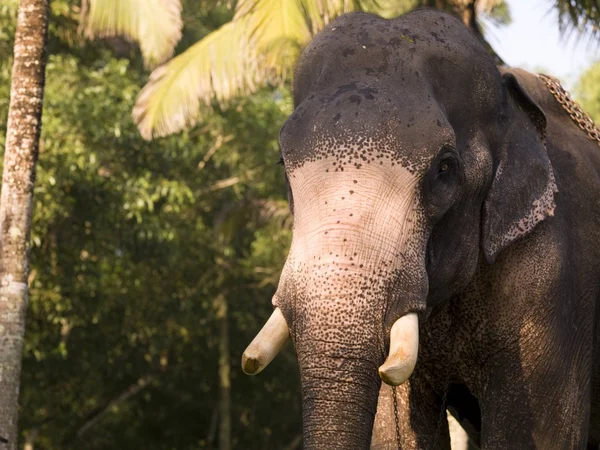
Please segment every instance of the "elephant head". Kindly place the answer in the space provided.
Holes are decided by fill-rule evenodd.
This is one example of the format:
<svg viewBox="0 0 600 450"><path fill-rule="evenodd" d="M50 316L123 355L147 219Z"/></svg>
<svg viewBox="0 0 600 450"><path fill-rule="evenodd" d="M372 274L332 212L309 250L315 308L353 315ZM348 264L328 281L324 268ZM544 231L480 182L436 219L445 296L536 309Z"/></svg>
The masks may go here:
<svg viewBox="0 0 600 450"><path fill-rule="evenodd" d="M304 443L306 449L368 449L381 379L395 386L407 380L418 362L420 326L425 326L428 314L469 282L479 263L492 264L504 248L528 232L553 211L555 184L544 144L545 116L511 74L501 75L491 58L464 26L449 16L433 10L421 10L390 21L359 12L340 17L319 34L304 51L297 68L294 92L296 108L279 133L294 222L292 245L273 302L276 311L242 357L246 373L261 371L290 336L298 356L302 383Z"/></svg>

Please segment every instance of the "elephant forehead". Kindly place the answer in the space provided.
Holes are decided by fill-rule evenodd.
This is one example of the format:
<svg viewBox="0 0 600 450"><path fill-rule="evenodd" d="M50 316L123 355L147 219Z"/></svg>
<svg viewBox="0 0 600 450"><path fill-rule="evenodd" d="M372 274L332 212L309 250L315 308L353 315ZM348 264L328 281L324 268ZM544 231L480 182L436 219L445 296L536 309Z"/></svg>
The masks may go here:
<svg viewBox="0 0 600 450"><path fill-rule="evenodd" d="M350 83L315 94L299 105L282 128L280 134L281 149L287 168L292 171L308 163L328 158L334 170L345 170L349 167L360 169L366 166L387 164L401 165L412 173L424 172L443 145L453 143L455 139L453 130L441 108L422 86L407 90L395 90L387 84L363 81L355 83Z"/></svg>
<svg viewBox="0 0 600 450"><path fill-rule="evenodd" d="M319 264L331 264L344 265L351 270L357 260L379 264L383 261L401 263L404 257L409 257L420 249L426 227L426 218L419 189L420 177L402 166L388 161L383 164L374 164L359 168L352 166L336 171L329 160L325 159L309 162L289 175L294 201L294 234L291 252L298 258L298 262L315 263L314 256L318 257Z"/></svg>
<svg viewBox="0 0 600 450"><path fill-rule="evenodd" d="M339 149L340 156L328 154L306 161L300 166L293 169L287 168L290 186L293 192L295 207L299 208L299 215L305 207L313 214L319 210L324 209L331 213L347 208L360 209L380 209L390 208L396 210L404 204L412 203L419 195L417 187L422 179L421 173L415 173L414 164L406 168L393 153L382 155L369 155L368 147L361 150ZM421 165L428 166L430 158L423 157ZM407 165L412 163L407 160Z"/></svg>
<svg viewBox="0 0 600 450"><path fill-rule="evenodd" d="M285 162L289 173L293 173L308 163L324 161L323 169L332 173L353 169L359 170L369 166L380 166L387 165L391 167L398 165L404 168L413 174L425 171L437 153L432 151L432 146L419 141L415 139L410 143L398 138L386 130L369 129L358 132L351 129L340 130L335 133L314 127L311 133L301 138L297 143L289 145L283 150Z"/></svg>

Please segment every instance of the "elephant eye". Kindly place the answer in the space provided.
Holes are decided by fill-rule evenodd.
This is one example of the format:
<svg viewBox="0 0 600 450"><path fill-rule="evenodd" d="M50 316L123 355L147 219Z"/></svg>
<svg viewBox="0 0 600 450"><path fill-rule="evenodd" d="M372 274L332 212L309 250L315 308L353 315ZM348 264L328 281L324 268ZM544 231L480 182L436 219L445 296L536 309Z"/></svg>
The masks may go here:
<svg viewBox="0 0 600 450"><path fill-rule="evenodd" d="M452 167L452 161L448 159L447 159L445 160L444 160L440 163L438 171L440 173L444 173L450 171L450 170Z"/></svg>

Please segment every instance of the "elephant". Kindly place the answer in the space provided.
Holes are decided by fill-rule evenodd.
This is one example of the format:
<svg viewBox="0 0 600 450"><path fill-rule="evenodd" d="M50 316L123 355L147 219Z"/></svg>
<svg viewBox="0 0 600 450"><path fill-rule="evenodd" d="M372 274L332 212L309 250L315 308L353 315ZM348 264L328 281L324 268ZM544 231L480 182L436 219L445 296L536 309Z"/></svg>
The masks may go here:
<svg viewBox="0 0 600 450"><path fill-rule="evenodd" d="M472 438L482 449L596 449L600 443L600 374L598 308L600 282L600 149L596 138L577 124L549 89L543 77L522 70L499 67L477 39L457 19L437 10L421 9L391 20L360 12L340 16L318 33L302 52L296 67L293 91L295 109L280 129L279 140L293 223L292 243L272 302L273 314L241 357L245 373L259 373L290 338L298 357L303 405L303 444L305 449L450 449L446 408L459 419ZM396 392L397 413L391 406L392 385Z"/></svg>

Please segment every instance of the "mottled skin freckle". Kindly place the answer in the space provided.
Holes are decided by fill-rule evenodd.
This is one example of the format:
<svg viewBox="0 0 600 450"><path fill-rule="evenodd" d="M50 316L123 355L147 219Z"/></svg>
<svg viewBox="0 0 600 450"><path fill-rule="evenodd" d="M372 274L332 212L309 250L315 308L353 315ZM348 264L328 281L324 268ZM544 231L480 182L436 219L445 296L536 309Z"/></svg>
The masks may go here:
<svg viewBox="0 0 600 450"><path fill-rule="evenodd" d="M282 311L298 356L303 394L303 444L305 449L397 449L389 386L382 386L377 371L390 352L390 330L397 319L417 313L419 318L418 362L408 381L397 388L401 449L449 449L446 407L459 419L474 441L486 449L583 449L600 444L600 361L597 357L600 257L600 193L600 151L572 121L536 76L520 70L498 69L484 49L458 21L438 11L420 10L390 21L359 12L340 17L322 31L303 52L296 71L294 94L295 110L279 132L294 217L293 242L272 304Z"/></svg>

